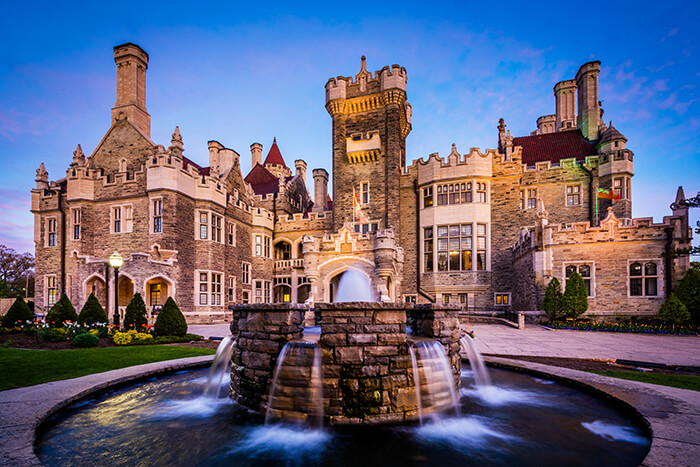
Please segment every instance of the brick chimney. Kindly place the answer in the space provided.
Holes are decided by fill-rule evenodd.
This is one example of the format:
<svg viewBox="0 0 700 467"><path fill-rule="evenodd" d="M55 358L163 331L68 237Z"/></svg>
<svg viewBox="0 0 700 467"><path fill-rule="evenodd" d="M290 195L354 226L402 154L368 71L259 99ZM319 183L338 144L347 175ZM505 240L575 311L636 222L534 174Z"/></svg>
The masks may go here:
<svg viewBox="0 0 700 467"><path fill-rule="evenodd" d="M138 128L150 138L150 116L147 112L145 95L146 89L145 81L149 58L148 54L138 45L131 43L126 43L114 47L114 58L117 68L117 99L114 107L111 111L111 120L112 124L118 120L125 118L133 125Z"/></svg>

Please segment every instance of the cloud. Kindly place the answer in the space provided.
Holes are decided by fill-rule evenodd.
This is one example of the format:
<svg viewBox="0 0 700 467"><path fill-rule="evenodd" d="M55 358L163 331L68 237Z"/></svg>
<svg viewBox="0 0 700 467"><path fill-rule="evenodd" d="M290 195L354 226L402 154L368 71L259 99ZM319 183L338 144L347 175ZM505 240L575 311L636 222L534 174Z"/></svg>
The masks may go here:
<svg viewBox="0 0 700 467"><path fill-rule="evenodd" d="M674 36L679 32L679 28L678 27L674 27L668 32L666 36L662 37L660 40L660 42L664 42L665 40Z"/></svg>
<svg viewBox="0 0 700 467"><path fill-rule="evenodd" d="M671 61L668 61L662 65L655 67L650 66L646 69L650 71L650 72L655 73L659 72L671 66L675 65L675 62Z"/></svg>

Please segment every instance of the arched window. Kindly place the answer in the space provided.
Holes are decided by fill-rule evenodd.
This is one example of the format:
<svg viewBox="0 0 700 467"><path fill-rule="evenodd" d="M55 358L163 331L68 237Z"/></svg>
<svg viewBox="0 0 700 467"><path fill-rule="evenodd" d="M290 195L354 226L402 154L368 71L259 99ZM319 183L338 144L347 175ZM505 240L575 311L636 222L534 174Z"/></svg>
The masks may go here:
<svg viewBox="0 0 700 467"><path fill-rule="evenodd" d="M275 244L274 248L275 252L275 260L287 260L291 259L291 246L287 241L282 241Z"/></svg>

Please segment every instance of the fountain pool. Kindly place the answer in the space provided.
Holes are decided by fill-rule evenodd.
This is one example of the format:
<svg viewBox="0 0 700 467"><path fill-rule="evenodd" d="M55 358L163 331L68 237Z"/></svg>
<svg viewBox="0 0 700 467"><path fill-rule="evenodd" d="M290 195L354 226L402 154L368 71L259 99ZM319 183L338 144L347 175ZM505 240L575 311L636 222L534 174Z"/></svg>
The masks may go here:
<svg viewBox="0 0 700 467"><path fill-rule="evenodd" d="M202 395L207 385L207 370L182 372L106 392L70 406L45 423L39 433L35 451L45 465L232 465L236 466L297 465L349 466L476 465L601 465L630 466L639 464L647 453L650 441L642 425L631 419L607 402L565 385L519 373L502 370L489 370L493 386L477 386L470 368L466 364L462 369L459 414L432 418L421 425L414 423L394 425L339 425L319 430L288 424L264 425L264 416L250 411L225 397L216 399ZM223 388L230 383L224 377Z"/></svg>

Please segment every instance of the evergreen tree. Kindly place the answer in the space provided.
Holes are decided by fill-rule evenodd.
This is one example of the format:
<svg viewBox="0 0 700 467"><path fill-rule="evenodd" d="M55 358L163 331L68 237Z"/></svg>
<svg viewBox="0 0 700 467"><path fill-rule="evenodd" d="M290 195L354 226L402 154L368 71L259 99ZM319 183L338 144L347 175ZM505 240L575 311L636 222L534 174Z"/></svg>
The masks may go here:
<svg viewBox="0 0 700 467"><path fill-rule="evenodd" d="M686 307L674 293L671 294L660 308L658 314L659 317L664 321L672 323L673 330L675 333L675 325L689 320L691 316Z"/></svg>
<svg viewBox="0 0 700 467"><path fill-rule="evenodd" d="M546 288L543 303L543 308L550 320L554 321L562 316L563 297L560 283L556 277L553 277L548 284Z"/></svg>
<svg viewBox="0 0 700 467"><path fill-rule="evenodd" d="M573 272L569 277L566 283L566 288L563 297L563 309L566 315L574 319L574 325L577 318L588 310L587 290L583 279L578 273Z"/></svg>
<svg viewBox="0 0 700 467"><path fill-rule="evenodd" d="M23 323L33 320L33 314L28 306L22 297L17 297L5 315L2 319L2 326L9 328L15 326L19 320Z"/></svg>
<svg viewBox="0 0 700 467"><path fill-rule="evenodd" d="M79 323L91 325L98 323L108 324L108 317L98 300L93 293L91 293L84 305L77 319Z"/></svg>
<svg viewBox="0 0 700 467"><path fill-rule="evenodd" d="M46 322L52 327L62 327L65 321L77 322L78 318L76 311L66 294L64 293L58 301L54 305L46 316Z"/></svg>
<svg viewBox="0 0 700 467"><path fill-rule="evenodd" d="M154 325L154 332L156 336L184 336L187 332L187 324L184 316L175 302L171 297L169 297L163 307L158 316Z"/></svg>
<svg viewBox="0 0 700 467"><path fill-rule="evenodd" d="M685 272L686 273L681 281L676 292L676 295L681 302L686 306L688 312L690 313L693 324L700 325L700 270L692 268Z"/></svg>
<svg viewBox="0 0 700 467"><path fill-rule="evenodd" d="M126 309L123 326L127 329L137 329L140 333L143 329L143 325L148 325L146 306L139 292L136 292Z"/></svg>

